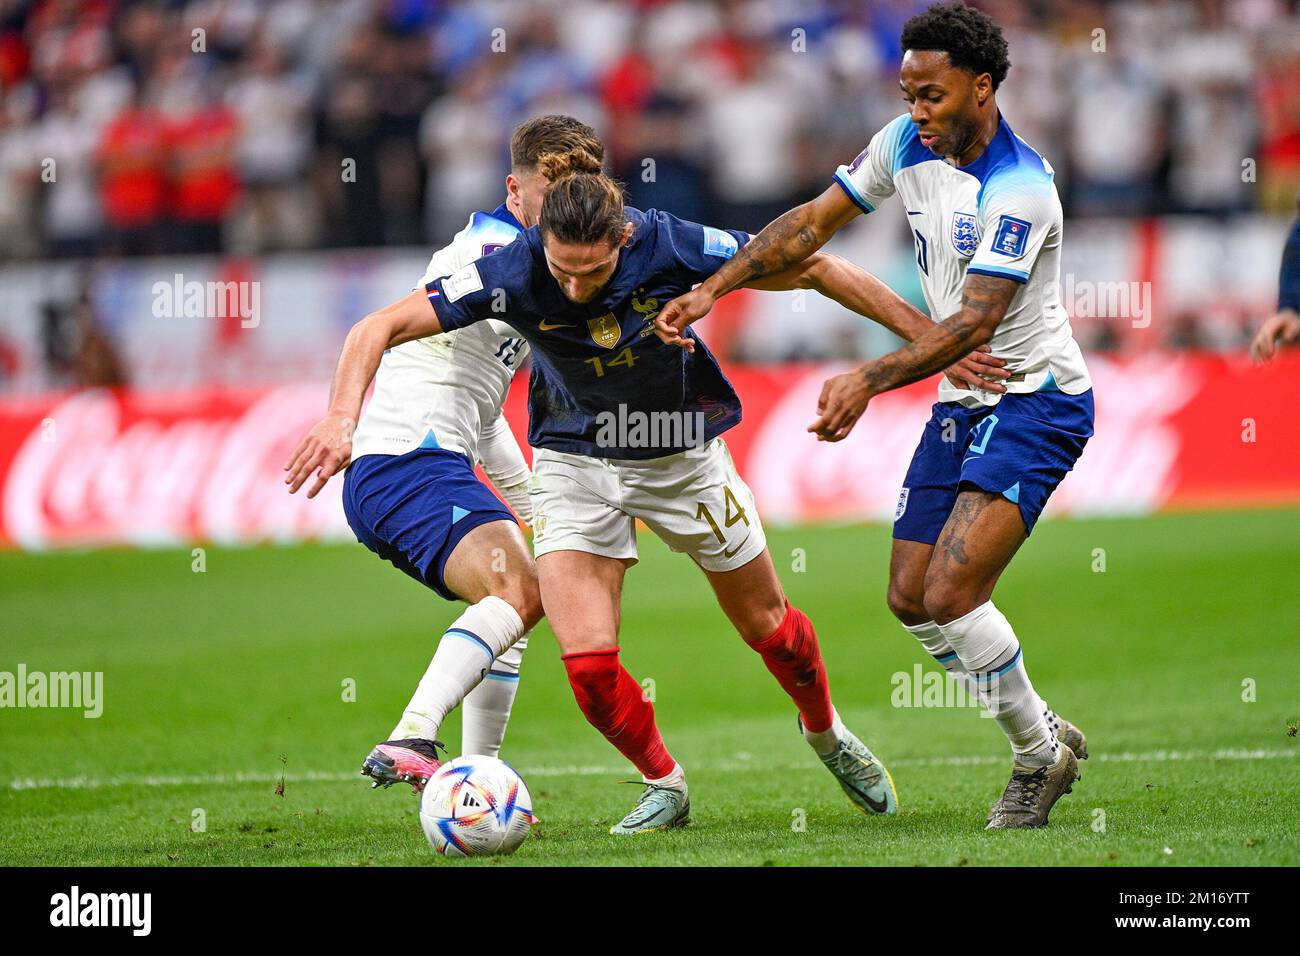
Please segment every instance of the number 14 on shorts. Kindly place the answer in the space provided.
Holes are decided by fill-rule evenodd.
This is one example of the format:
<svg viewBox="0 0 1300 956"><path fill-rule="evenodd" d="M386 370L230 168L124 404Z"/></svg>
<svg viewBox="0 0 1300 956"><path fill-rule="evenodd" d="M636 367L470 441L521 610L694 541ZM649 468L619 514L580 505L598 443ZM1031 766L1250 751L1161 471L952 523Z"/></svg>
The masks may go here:
<svg viewBox="0 0 1300 956"><path fill-rule="evenodd" d="M744 509L729 486L723 484L725 509L723 527L729 528L738 523L744 523L748 528L750 524ZM696 518L706 521L719 542L725 546L726 542L725 534L708 507L704 502L698 502Z"/></svg>

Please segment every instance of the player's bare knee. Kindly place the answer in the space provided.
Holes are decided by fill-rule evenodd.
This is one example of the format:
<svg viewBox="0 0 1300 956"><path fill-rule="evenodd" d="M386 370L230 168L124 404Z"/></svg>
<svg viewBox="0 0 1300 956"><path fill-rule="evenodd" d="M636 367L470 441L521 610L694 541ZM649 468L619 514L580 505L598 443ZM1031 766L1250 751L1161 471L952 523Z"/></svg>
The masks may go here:
<svg viewBox="0 0 1300 956"><path fill-rule="evenodd" d="M927 583L924 598L924 609L928 620L932 620L939 624L946 624L963 616L988 599L982 598L971 589L941 580L933 584Z"/></svg>
<svg viewBox="0 0 1300 956"><path fill-rule="evenodd" d="M733 616L732 621L742 639L747 643L760 641L776 632L787 614L784 597L778 602L763 602L746 609L744 614Z"/></svg>
<svg viewBox="0 0 1300 956"><path fill-rule="evenodd" d="M912 626L922 624L932 620L926 609L924 598L924 593L917 594L907 590L891 582L887 594L887 602L890 612L904 625Z"/></svg>
<svg viewBox="0 0 1300 956"><path fill-rule="evenodd" d="M510 575L503 581L497 583L493 590L493 594L510 604L519 615L526 629L530 629L536 625L544 615L539 586L535 574L518 573Z"/></svg>

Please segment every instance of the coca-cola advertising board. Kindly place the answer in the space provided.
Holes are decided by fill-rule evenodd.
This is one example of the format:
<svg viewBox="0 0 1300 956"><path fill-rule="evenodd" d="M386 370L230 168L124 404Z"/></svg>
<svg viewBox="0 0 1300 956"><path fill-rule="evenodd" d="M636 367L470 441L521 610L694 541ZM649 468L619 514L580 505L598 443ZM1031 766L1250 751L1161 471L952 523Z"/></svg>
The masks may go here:
<svg viewBox="0 0 1300 956"><path fill-rule="evenodd" d="M333 480L315 500L285 492L282 464L325 408L327 384L311 383L245 390L207 389L180 392L94 391L48 395L0 405L0 547L31 549L117 545L161 546L207 541L225 544L350 538L339 500L341 481ZM1262 367L1237 358L1174 354L1118 362L1091 359L1097 405L1096 432L1077 467L1052 497L1047 515L1138 515L1169 507L1214 507L1300 502L1300 354L1292 353ZM824 366L770 366L727 369L745 405L744 421L726 436L738 467L753 489L767 522L891 520L904 472L935 397L934 380L878 397L845 442L819 443L807 432L824 378L840 369ZM526 454L526 382L521 376L511 393L506 412Z"/></svg>

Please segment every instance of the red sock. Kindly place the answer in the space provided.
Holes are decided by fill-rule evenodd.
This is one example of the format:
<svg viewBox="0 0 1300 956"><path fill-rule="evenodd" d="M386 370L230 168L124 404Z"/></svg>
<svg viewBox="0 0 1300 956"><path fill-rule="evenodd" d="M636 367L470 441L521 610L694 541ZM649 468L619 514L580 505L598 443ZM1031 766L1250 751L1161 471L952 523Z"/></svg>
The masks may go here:
<svg viewBox="0 0 1300 956"><path fill-rule="evenodd" d="M654 718L653 706L643 697L643 689L619 663L618 648L605 651L581 652L562 656L577 703L590 723L649 779L661 778L671 773L677 763L665 748Z"/></svg>
<svg viewBox="0 0 1300 956"><path fill-rule="evenodd" d="M812 623L804 613L786 601L786 613L776 631L767 637L749 645L761 655L766 666L797 706L805 729L815 733L829 729L833 721L833 710L826 671Z"/></svg>

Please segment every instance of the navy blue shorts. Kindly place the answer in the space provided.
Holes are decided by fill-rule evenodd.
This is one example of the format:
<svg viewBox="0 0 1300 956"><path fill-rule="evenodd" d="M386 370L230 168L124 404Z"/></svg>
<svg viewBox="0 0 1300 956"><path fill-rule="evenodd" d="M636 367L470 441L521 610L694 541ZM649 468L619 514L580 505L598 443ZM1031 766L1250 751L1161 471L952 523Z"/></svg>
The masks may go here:
<svg viewBox="0 0 1300 956"><path fill-rule="evenodd" d="M1017 504L1029 534L1052 492L1077 461L1093 432L1094 406L1092 390L1073 396L1053 389L1023 394L1005 394L996 406L968 408L958 403L936 403L911 462L900 493L893 529L893 538L935 544L964 484L1003 496Z"/></svg>
<svg viewBox="0 0 1300 956"><path fill-rule="evenodd" d="M460 599L447 586L443 578L446 562L462 538L477 526L496 520L516 521L514 515L476 475L467 455L441 448L419 448L402 455L366 455L353 462L346 470L342 499L346 518L360 543L450 601Z"/></svg>

